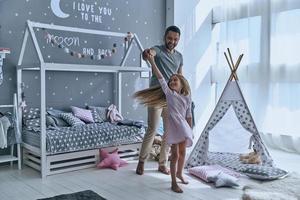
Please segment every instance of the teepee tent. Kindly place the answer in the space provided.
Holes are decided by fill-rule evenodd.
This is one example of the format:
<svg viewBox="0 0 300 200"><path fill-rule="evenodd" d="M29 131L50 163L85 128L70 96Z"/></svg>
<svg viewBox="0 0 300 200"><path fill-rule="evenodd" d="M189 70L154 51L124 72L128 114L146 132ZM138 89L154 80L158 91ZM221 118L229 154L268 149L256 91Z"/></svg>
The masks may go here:
<svg viewBox="0 0 300 200"><path fill-rule="evenodd" d="M229 107L233 109L235 115L242 127L244 129L250 134L249 141L249 147L258 152L261 158L262 165L269 166L273 166L273 161L261 138L242 93L241 89L238 82L238 78L236 72L239 65L243 56L243 54L240 55L236 63L234 65L231 54L229 48L228 51L229 59L225 51L224 53L229 66L231 70L231 74L221 95L215 108L200 137L190 155L185 166L189 168L202 165L218 164L237 170L242 168L242 164L239 160L239 155L241 155L237 153L225 152L216 152L210 151L209 146L210 141L209 141L212 130L220 121L229 110ZM225 144L222 145L234 145L232 144ZM226 135L223 137L227 137L231 135Z"/></svg>

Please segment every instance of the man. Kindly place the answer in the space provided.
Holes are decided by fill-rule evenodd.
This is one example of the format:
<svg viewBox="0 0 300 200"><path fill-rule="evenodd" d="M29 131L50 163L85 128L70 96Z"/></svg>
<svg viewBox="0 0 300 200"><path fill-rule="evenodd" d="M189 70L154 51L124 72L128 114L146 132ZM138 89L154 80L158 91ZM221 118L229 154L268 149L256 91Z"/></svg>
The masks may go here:
<svg viewBox="0 0 300 200"><path fill-rule="evenodd" d="M164 78L168 81L171 76L175 73L182 74L182 70L183 62L182 54L175 49L179 41L180 37L180 29L175 26L171 26L166 29L164 36L164 45L155 46L149 49L145 49L142 55L144 60L148 60L150 55L155 55L155 61ZM160 117L161 115L163 119L164 129L165 129L167 109L165 108L158 108L148 107L148 128L143 140L140 152L138 166L137 164L136 173L141 176L144 172L144 163L150 153L156 132L159 125ZM169 170L166 165L167 164L169 148L165 141L165 137L163 137L160 154L158 171L159 171L165 174L169 174ZM150 83L150 87L156 86L160 85L156 76L152 74Z"/></svg>

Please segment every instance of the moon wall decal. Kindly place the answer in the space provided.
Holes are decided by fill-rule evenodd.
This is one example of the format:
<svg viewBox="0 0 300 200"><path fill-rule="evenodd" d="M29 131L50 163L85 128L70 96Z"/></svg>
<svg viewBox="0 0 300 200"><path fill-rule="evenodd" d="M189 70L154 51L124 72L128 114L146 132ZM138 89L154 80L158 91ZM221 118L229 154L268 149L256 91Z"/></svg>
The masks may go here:
<svg viewBox="0 0 300 200"><path fill-rule="evenodd" d="M52 12L58 17L61 18L65 18L69 17L69 14L65 13L61 10L60 4L60 0L51 0L51 6L50 4Z"/></svg>

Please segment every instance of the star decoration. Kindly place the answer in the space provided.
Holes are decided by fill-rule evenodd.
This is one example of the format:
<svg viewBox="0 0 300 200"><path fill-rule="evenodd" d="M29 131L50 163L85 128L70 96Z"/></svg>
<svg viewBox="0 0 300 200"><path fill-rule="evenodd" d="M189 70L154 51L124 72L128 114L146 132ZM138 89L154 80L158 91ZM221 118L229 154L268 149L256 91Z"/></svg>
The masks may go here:
<svg viewBox="0 0 300 200"><path fill-rule="evenodd" d="M101 162L96 166L99 168L111 168L115 170L119 169L118 168L123 166L127 164L127 162L121 159L120 158L118 154L118 150L117 147L114 151L110 152L110 153L103 149L100 149L99 151Z"/></svg>

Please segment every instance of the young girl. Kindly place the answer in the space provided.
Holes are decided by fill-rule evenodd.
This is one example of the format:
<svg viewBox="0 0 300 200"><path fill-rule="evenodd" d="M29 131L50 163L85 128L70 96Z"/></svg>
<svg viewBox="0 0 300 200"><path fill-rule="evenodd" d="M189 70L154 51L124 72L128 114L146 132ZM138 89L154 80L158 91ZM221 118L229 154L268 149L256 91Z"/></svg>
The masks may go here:
<svg viewBox="0 0 300 200"><path fill-rule="evenodd" d="M188 82L183 76L178 74L174 74L167 83L155 63L153 54L149 59L150 65L151 63L153 73L156 75L160 83L162 91L165 95L160 94L159 90L157 88L153 88L154 92L149 101L150 94L149 89L137 92L134 97L138 98L143 104L150 106L164 106L164 99L167 101L168 117L167 129L166 138L167 143L171 145L171 161L170 166L172 182L171 188L174 192L181 193L183 192L181 188L177 185L176 177L180 179L183 184L188 184L188 182L184 180L182 173L184 165L186 151L186 147L192 146L192 139L193 135L191 127L192 123L191 106L190 88Z"/></svg>

